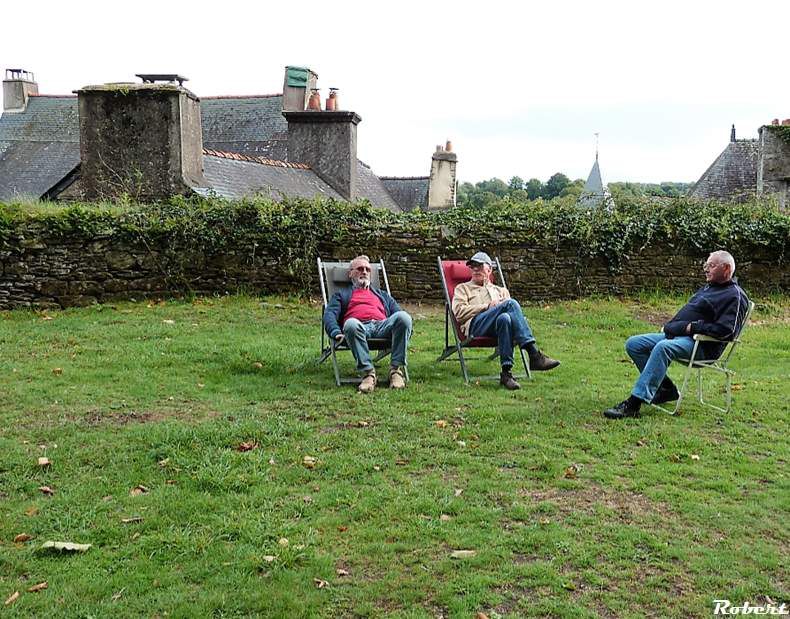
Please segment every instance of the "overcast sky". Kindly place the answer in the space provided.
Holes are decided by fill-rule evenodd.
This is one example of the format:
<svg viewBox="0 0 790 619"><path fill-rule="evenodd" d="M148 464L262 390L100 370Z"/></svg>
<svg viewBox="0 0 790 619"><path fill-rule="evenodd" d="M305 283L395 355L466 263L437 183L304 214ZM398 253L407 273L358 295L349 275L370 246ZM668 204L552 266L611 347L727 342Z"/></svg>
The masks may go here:
<svg viewBox="0 0 790 619"><path fill-rule="evenodd" d="M586 178L594 159L594 133L600 132L600 163L605 181L695 181L728 143L731 123L735 123L739 139L756 137L759 125L790 116L790 56L787 52L789 1L637 1L455 2L362 2L324 1L274 2L138 0L132 3L39 0L35 2L4 2L0 14L0 66L34 71L42 94L62 94L88 84L135 80L134 73L179 73L191 79L186 85L199 96L281 93L285 64L308 66L318 73L323 98L331 87L340 87L341 107L361 114L358 155L380 175L427 175L434 146L450 138L459 157L459 180L477 181L493 177L547 178L558 170L573 178Z"/></svg>

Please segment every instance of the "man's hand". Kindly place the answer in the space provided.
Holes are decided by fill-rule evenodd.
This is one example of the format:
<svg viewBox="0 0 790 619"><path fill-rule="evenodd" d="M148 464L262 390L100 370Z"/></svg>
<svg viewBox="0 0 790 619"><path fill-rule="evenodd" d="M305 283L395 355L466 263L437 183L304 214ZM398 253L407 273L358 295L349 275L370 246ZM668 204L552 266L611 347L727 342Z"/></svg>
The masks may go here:
<svg viewBox="0 0 790 619"><path fill-rule="evenodd" d="M689 323L686 328L685 332L687 333L685 334L691 334L692 332L692 327L691 323Z"/></svg>
<svg viewBox="0 0 790 619"><path fill-rule="evenodd" d="M344 335L343 333L339 333L334 337L336 345L338 345L342 343L344 339Z"/></svg>
<svg viewBox="0 0 790 619"><path fill-rule="evenodd" d="M502 303L502 302L501 298L500 300L493 300L488 304L487 309L490 309Z"/></svg>

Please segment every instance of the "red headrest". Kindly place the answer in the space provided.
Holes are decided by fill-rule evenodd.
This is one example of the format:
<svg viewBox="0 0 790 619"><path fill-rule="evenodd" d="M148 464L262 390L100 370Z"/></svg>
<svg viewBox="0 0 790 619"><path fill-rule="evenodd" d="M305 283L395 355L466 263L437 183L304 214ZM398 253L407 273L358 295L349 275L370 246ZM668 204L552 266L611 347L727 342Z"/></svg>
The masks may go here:
<svg viewBox="0 0 790 619"><path fill-rule="evenodd" d="M470 281L473 273L464 260L448 260L442 262L442 268L447 286L449 298L453 300L455 288L458 284ZM490 281L494 284L494 275L492 270L490 277Z"/></svg>

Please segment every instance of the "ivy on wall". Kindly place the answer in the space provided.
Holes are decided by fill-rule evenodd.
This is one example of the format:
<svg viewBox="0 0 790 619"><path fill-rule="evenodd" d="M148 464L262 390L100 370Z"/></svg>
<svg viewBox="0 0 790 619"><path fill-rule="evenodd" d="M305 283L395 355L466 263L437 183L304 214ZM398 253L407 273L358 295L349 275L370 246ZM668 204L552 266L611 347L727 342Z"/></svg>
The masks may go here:
<svg viewBox="0 0 790 619"><path fill-rule="evenodd" d="M516 246L552 248L573 246L580 258L603 258L613 273L621 270L628 257L654 242L703 253L722 247L742 255L749 250L766 249L774 256L777 265L784 265L790 237L790 216L765 203L728 204L698 202L683 197L660 203L647 200L622 201L611 210L582 210L570 200L537 201L520 203L504 200L483 209L470 207L436 212L393 213L375 208L364 202L353 204L328 200L288 200L281 203L262 198L232 201L177 197L167 202L152 204L96 203L20 203L0 204L0 249L14 250L33 240L57 238L87 242L100 238L145 247L151 251L168 254L168 264L177 265L168 277L178 283L178 260L190 260L189 253L220 254L225 251L248 252L252 257L263 248L297 277L309 278L321 243L361 247L374 243L377 238L408 235L430 239L469 239L483 247Z"/></svg>

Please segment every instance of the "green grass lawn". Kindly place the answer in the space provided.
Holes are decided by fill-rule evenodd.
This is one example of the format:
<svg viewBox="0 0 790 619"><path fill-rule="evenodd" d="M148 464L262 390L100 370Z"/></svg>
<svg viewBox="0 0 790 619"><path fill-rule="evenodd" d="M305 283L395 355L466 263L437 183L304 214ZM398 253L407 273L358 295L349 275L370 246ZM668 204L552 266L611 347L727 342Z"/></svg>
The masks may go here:
<svg viewBox="0 0 790 619"><path fill-rule="evenodd" d="M0 610L0 616L49 617L348 617L601 616L709 616L715 599L728 598L734 603L789 600L788 377L790 370L790 326L787 298L761 299L738 359L734 410L725 416L689 403L679 418L646 408L641 419L606 421L600 411L627 396L636 374L622 347L628 335L656 328L684 299L655 296L636 301L586 300L525 308L542 348L563 363L508 393L491 380L464 386L458 362L433 363L444 342L441 308L411 307L416 329L410 350L411 383L405 391L359 395L352 386L335 387L329 363L318 367L319 307L295 299L235 297L164 303L139 302L47 313L0 312L0 604L18 590L20 597ZM93 544L85 553L59 553L40 549L47 540ZM494 374L495 363L472 362L472 372ZM474 550L474 557L452 558L456 550ZM42 581L49 587L36 593L27 590ZM52 462L44 469L36 463L42 455ZM350 354L345 352L344 369L351 373ZM304 465L305 455L316 459L313 469ZM22 532L33 539L15 543Z"/></svg>

